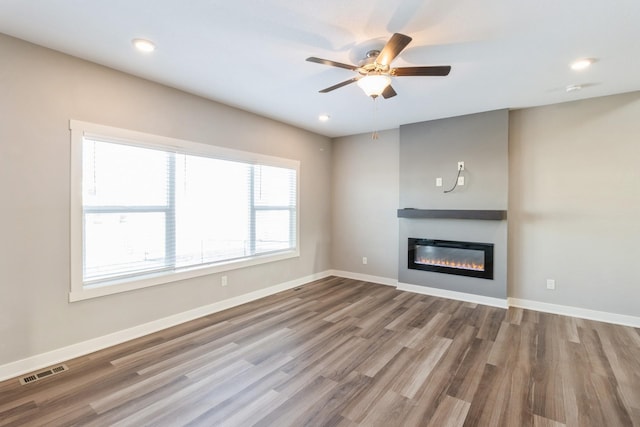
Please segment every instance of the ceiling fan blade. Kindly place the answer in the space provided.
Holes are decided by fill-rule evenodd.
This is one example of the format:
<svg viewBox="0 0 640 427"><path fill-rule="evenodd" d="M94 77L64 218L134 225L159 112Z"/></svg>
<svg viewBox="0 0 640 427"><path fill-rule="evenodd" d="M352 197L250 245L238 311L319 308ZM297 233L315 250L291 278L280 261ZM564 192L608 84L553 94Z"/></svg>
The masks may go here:
<svg viewBox="0 0 640 427"><path fill-rule="evenodd" d="M412 38L408 36L398 33L394 33L382 50L376 59L376 63L382 65L389 65L398 54L411 42Z"/></svg>
<svg viewBox="0 0 640 427"><path fill-rule="evenodd" d="M354 77L354 78L347 80L332 86L319 91L321 93L326 93L342 87L357 81L359 77Z"/></svg>
<svg viewBox="0 0 640 427"><path fill-rule="evenodd" d="M307 61L325 65L326 65L343 68L346 69L354 71L358 69L356 66L342 63L330 60L318 58L316 57L310 57L305 60Z"/></svg>
<svg viewBox="0 0 640 427"><path fill-rule="evenodd" d="M386 87L382 93L383 98L387 99L393 97L397 95L396 91L393 89L391 85L390 85Z"/></svg>
<svg viewBox="0 0 640 427"><path fill-rule="evenodd" d="M391 74L395 76L447 76L451 70L451 66L420 66L416 67L401 67L392 69Z"/></svg>

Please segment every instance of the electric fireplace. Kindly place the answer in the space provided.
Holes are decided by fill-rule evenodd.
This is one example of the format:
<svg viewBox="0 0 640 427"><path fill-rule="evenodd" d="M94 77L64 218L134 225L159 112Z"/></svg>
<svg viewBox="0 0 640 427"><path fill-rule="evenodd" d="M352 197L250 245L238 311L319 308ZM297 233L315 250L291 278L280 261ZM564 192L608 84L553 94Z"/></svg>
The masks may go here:
<svg viewBox="0 0 640 427"><path fill-rule="evenodd" d="M408 268L413 269L488 279L493 279L493 244L470 242L438 240L419 238L408 238Z"/></svg>

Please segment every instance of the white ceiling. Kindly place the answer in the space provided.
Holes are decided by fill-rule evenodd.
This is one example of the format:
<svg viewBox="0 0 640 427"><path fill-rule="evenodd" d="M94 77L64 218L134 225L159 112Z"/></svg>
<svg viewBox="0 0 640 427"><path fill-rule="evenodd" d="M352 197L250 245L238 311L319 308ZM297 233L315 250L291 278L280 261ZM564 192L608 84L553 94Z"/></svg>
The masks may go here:
<svg viewBox="0 0 640 427"><path fill-rule="evenodd" d="M0 0L0 32L325 135L333 137L398 127L402 124L504 108L519 108L640 90L640 0L315 0L108 0ZM394 31L414 37L412 43L393 61L393 66L430 65L452 65L449 77L394 77L393 85L399 96L373 103L355 83L324 95L317 91L352 77L354 72L304 61L309 55L354 64L372 47L382 47ZM155 41L158 49L151 54L141 54L132 48L131 39L139 37ZM575 72L567 65L576 58L597 58L597 62L586 71ZM566 93L566 85L584 84L582 91ZM332 116L327 123L318 122L319 113Z"/></svg>

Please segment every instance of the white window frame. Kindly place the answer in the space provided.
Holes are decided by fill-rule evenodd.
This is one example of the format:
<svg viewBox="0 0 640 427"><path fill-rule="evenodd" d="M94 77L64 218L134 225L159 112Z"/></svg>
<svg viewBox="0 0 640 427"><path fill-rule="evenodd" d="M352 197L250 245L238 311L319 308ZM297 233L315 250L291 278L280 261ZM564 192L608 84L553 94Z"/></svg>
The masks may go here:
<svg viewBox="0 0 640 427"><path fill-rule="evenodd" d="M70 199L70 287L69 300L73 302L192 278L262 264L299 257L300 237L300 161L282 158L189 141L70 119L71 142ZM83 281L83 214L82 191L82 150L84 136L122 143L134 146L167 150L182 154L189 154L247 163L289 168L296 170L296 182L295 248L278 252L200 266L127 278L116 279L86 286Z"/></svg>

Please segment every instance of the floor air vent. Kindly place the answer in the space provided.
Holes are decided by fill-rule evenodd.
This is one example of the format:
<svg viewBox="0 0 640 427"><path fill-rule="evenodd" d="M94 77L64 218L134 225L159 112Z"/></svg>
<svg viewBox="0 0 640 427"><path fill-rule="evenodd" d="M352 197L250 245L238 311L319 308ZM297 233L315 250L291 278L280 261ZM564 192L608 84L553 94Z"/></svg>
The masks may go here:
<svg viewBox="0 0 640 427"><path fill-rule="evenodd" d="M20 383L23 385L31 383L39 380L68 370L69 368L64 364L35 373L36 374L30 374L21 378L20 379Z"/></svg>

